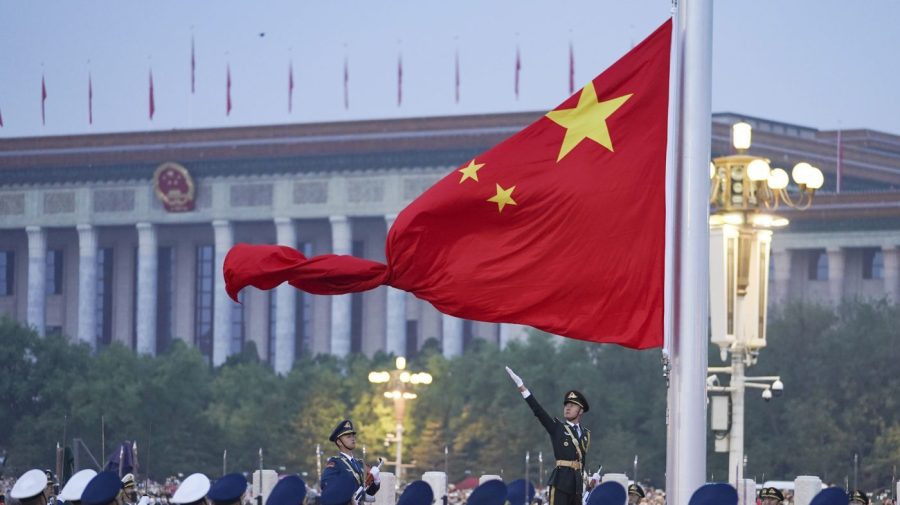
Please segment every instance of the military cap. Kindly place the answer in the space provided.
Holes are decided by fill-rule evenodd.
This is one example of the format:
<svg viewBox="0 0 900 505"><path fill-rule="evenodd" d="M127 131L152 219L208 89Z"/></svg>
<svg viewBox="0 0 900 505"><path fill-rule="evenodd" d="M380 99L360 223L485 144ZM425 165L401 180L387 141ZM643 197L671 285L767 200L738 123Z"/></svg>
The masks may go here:
<svg viewBox="0 0 900 505"><path fill-rule="evenodd" d="M304 481L296 474L292 474L281 478L276 484L267 498L266 505L302 505L306 496L306 486Z"/></svg>
<svg viewBox="0 0 900 505"><path fill-rule="evenodd" d="M343 420L336 426L329 438L330 442L335 442L342 436L348 434L355 434L356 432L351 421L349 420Z"/></svg>
<svg viewBox="0 0 900 505"><path fill-rule="evenodd" d="M351 472L338 472L323 480L323 488L320 497L320 505L347 505L351 500L359 487L359 483Z"/></svg>
<svg viewBox="0 0 900 505"><path fill-rule="evenodd" d="M83 493L87 485L98 473L92 469L84 469L74 474L67 482L58 496L59 499L68 502L74 502L81 501Z"/></svg>
<svg viewBox="0 0 900 505"><path fill-rule="evenodd" d="M119 493L122 489L122 483L117 474L111 471L105 471L99 473L90 480L81 495L81 501L83 505L106 505L114 501Z"/></svg>
<svg viewBox="0 0 900 505"><path fill-rule="evenodd" d="M589 411L590 407L586 399L582 393L576 390L569 390L565 395L564 404L569 403L573 403L581 407L585 413Z"/></svg>
<svg viewBox="0 0 900 505"><path fill-rule="evenodd" d="M246 491L247 487L247 480L242 473L232 473L224 476L211 485L207 494L209 499L218 504L224 504L234 502L240 499Z"/></svg>
<svg viewBox="0 0 900 505"><path fill-rule="evenodd" d="M210 482L207 476L201 473L194 473L186 478L177 489L170 500L170 503L183 504L193 503L204 498L210 489Z"/></svg>
<svg viewBox="0 0 900 505"><path fill-rule="evenodd" d="M619 505L626 502L626 492L624 487L617 482L612 481L608 481L594 488L588 496L587 505Z"/></svg>
<svg viewBox="0 0 900 505"><path fill-rule="evenodd" d="M855 490L850 493L849 498L849 503L858 503L862 505L869 505L869 500L867 494L860 490Z"/></svg>
<svg viewBox="0 0 900 505"><path fill-rule="evenodd" d="M124 489L134 488L136 484L135 483L134 475L132 473L128 473L121 479Z"/></svg>
<svg viewBox="0 0 900 505"><path fill-rule="evenodd" d="M628 495L636 496L641 498L645 498L645 493L642 487L636 483L628 485Z"/></svg>
<svg viewBox="0 0 900 505"><path fill-rule="evenodd" d="M523 479L518 479L507 485L507 500L510 505L524 505L531 502L535 495L535 490L533 485Z"/></svg>
<svg viewBox="0 0 900 505"><path fill-rule="evenodd" d="M738 501L738 494L734 487L725 483L712 483L705 484L696 490L692 495L689 501L689 505L737 505Z"/></svg>
<svg viewBox="0 0 900 505"><path fill-rule="evenodd" d="M500 480L488 480L474 489L467 502L468 505L503 505L507 497L507 486Z"/></svg>
<svg viewBox="0 0 900 505"><path fill-rule="evenodd" d="M778 489L774 487L764 487L760 493L760 498L763 499L769 498L770 499L774 499L780 502L784 501L784 496L782 492Z"/></svg>
<svg viewBox="0 0 900 505"><path fill-rule="evenodd" d="M33 469L26 472L18 478L10 492L10 497L15 499L22 500L34 497L42 493L47 486L48 480L44 471L37 469Z"/></svg>
<svg viewBox="0 0 900 505"><path fill-rule="evenodd" d="M421 480L417 480L409 484L401 495L396 505L431 505L434 499L433 492L429 484Z"/></svg>
<svg viewBox="0 0 900 505"><path fill-rule="evenodd" d="M836 487L832 487L823 490L814 497L810 503L810 505L847 505L849 501L849 498L847 494L842 488Z"/></svg>

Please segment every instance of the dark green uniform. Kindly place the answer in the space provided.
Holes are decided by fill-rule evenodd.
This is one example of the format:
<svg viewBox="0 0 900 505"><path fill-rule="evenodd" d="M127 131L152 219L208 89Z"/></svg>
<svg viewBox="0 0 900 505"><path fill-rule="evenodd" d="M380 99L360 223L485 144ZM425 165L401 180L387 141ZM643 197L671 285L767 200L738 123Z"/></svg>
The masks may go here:
<svg viewBox="0 0 900 505"><path fill-rule="evenodd" d="M525 399L528 404L549 435L556 461L547 483L550 487L549 500L551 505L581 505L584 479L585 459L590 443L590 431L581 425L581 436L579 437L577 430L566 422L550 416L531 394Z"/></svg>

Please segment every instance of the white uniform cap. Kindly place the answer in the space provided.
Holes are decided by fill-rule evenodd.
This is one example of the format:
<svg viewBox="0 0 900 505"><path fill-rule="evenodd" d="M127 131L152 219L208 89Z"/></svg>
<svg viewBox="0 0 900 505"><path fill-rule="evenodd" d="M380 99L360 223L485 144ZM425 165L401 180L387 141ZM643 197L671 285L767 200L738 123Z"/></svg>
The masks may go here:
<svg viewBox="0 0 900 505"><path fill-rule="evenodd" d="M58 497L59 499L67 502L80 501L83 493L87 485L93 477L97 475L96 471L92 469L84 469L74 474L67 482L61 491Z"/></svg>
<svg viewBox="0 0 900 505"><path fill-rule="evenodd" d="M196 473L187 477L178 488L170 500L171 503L180 504L186 504L195 502L205 497L211 486L209 478L201 473Z"/></svg>
<svg viewBox="0 0 900 505"><path fill-rule="evenodd" d="M16 499L25 499L37 496L46 488L48 481L46 474L43 470L33 469L24 473L15 483L10 492L10 497Z"/></svg>

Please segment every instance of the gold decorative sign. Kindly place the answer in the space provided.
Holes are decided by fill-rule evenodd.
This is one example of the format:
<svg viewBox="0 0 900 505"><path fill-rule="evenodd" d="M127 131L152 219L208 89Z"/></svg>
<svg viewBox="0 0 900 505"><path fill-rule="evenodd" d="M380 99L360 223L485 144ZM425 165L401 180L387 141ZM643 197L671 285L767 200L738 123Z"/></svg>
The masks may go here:
<svg viewBox="0 0 900 505"><path fill-rule="evenodd" d="M153 178L154 190L157 197L163 204L166 210L170 212L188 212L194 210L195 190L194 181L186 168L176 162L167 162L162 164L155 170Z"/></svg>

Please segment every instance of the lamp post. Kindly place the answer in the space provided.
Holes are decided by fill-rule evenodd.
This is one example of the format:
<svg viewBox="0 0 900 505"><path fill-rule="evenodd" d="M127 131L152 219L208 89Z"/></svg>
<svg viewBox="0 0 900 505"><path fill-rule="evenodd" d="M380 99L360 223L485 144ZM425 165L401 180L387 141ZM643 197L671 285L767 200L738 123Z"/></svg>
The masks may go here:
<svg viewBox="0 0 900 505"><path fill-rule="evenodd" d="M386 371L374 371L369 373L368 380L374 384L386 384L388 390L384 392L385 398L392 399L394 407L396 452L394 461L398 483L402 481L403 467L402 459L403 421L405 413L405 405L407 400L415 399L418 395L411 390L415 386L432 384L432 376L426 372L410 373L406 368L406 358L401 356L396 358L394 370Z"/></svg>
<svg viewBox="0 0 900 505"><path fill-rule="evenodd" d="M729 453L729 481L736 484L744 461L744 393L747 388L762 389L765 401L782 394L784 386L778 376L745 377L745 369L756 363L760 350L766 346L766 335L769 253L773 230L787 225L789 220L773 213L782 205L802 211L811 205L815 193L825 181L820 170L804 162L794 165L791 174L797 189L788 189L789 179L785 169L771 167L768 159L746 154L751 142L752 126L743 122L733 125L732 140L737 153L716 158L710 164L710 318L711 342L719 346L722 360L731 362L729 366L709 367L707 389L710 394L711 426L716 435L715 451ZM732 377L728 386L719 386L717 373L728 374Z"/></svg>

